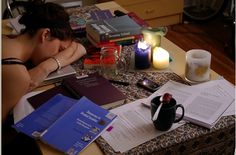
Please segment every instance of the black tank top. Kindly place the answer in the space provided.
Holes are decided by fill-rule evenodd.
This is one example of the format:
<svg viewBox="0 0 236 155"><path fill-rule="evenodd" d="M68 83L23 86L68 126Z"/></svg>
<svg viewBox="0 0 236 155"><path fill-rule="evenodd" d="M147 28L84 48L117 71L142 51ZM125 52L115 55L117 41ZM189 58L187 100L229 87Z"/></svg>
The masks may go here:
<svg viewBox="0 0 236 155"><path fill-rule="evenodd" d="M12 65L17 64L24 65L24 64L20 59L14 58L4 58L6 59L2 59L2 65Z"/></svg>

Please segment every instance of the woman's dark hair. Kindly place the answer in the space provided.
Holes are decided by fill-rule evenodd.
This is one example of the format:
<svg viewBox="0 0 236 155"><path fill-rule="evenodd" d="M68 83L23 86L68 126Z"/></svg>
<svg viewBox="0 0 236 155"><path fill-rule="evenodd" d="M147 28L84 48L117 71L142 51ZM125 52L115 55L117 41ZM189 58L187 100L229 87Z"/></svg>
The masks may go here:
<svg viewBox="0 0 236 155"><path fill-rule="evenodd" d="M38 29L43 28L49 28L50 30L51 36L57 38L61 40L65 40L72 39L74 38L74 34L70 26L69 21L69 16L62 6L61 6L57 4L48 2L49 3L45 3L40 0L35 0L30 2L29 2L26 8L26 11L22 16L19 21L19 23L25 25L26 28L22 31L22 34L27 33L32 36L36 33Z"/></svg>

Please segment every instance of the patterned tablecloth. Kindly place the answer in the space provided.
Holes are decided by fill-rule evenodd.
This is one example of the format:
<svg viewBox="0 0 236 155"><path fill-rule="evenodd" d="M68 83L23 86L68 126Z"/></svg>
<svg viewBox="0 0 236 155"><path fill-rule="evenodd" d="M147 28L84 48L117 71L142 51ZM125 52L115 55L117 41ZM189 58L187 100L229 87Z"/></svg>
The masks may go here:
<svg viewBox="0 0 236 155"><path fill-rule="evenodd" d="M227 117L222 117L212 130L207 129L190 123L181 126L175 130L161 136L153 139L139 146L124 153L125 154L190 154L234 154L235 134L235 116L225 116ZM131 84L129 86L125 86L113 84L118 88L128 97L126 103L142 98L149 96L151 93L143 89L136 86L136 82L143 77L147 77L155 81L161 85L165 84L168 80L172 80L188 84L180 77L176 74L170 71L164 72L157 71L153 72L129 71L123 73L119 73L116 78L121 81L127 81ZM96 141L99 146L105 154L121 154L115 152L112 148L104 139L100 137ZM77 71L78 75L82 75L94 72L99 70L87 70L83 69L83 65L82 60L80 60L72 65ZM129 63L133 50L133 46L124 46L122 52L123 56Z"/></svg>
<svg viewBox="0 0 236 155"><path fill-rule="evenodd" d="M181 126L175 130L168 133L155 138L128 151L123 154L159 154L163 155L178 154L215 154L213 155L221 154L234 154L235 148L235 116L223 116L218 122L211 130L189 123ZM128 97L126 103L145 97L149 96L151 93L143 89L136 86L136 82L143 77L147 77L155 81L161 85L165 83L170 79L178 82L187 83L180 77L174 73L170 71L162 72L158 71L152 72L145 72L134 70L127 70L126 72L120 73L115 77L121 81L127 81L131 84L129 86L125 86L114 84L117 87ZM91 10L97 10L96 6L88 6L86 7L69 9L68 12L72 15L78 15L85 18L89 18L87 13ZM102 151L106 154L120 154L119 152L115 152L112 148L103 138L99 137L96 141ZM76 70L78 75L82 75L90 73L97 71L98 70L87 70L83 69L82 59L81 59L73 64L73 66ZM123 47L122 53L122 57L126 59L127 65L130 65L130 62L133 50L133 45Z"/></svg>

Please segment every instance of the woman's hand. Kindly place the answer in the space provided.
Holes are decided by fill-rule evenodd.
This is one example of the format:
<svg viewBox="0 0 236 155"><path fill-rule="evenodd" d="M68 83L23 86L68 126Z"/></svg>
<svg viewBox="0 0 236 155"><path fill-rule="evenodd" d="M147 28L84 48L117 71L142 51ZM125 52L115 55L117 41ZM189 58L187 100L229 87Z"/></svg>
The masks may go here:
<svg viewBox="0 0 236 155"><path fill-rule="evenodd" d="M59 67L63 67L68 65L82 57L82 56L86 54L86 50L83 45L82 45L79 43L73 41L69 47L55 55L54 58L58 60L61 66Z"/></svg>

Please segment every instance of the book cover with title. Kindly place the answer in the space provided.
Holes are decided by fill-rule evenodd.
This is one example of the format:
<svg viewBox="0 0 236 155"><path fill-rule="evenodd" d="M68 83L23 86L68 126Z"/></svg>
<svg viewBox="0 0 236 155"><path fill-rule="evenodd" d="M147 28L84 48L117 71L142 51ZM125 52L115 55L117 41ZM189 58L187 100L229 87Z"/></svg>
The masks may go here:
<svg viewBox="0 0 236 155"><path fill-rule="evenodd" d="M102 108L94 103L90 100L83 96L80 100L76 101L60 94L58 94L36 110L13 126L16 130L22 132L31 137L39 139L45 143L65 153L71 155L75 155L82 151L85 148L99 136L100 136L103 131L108 128L118 115L111 113L107 110ZM62 106L63 104L68 105L66 109ZM44 126L43 128L40 126ZM47 122L50 121L50 123Z"/></svg>

